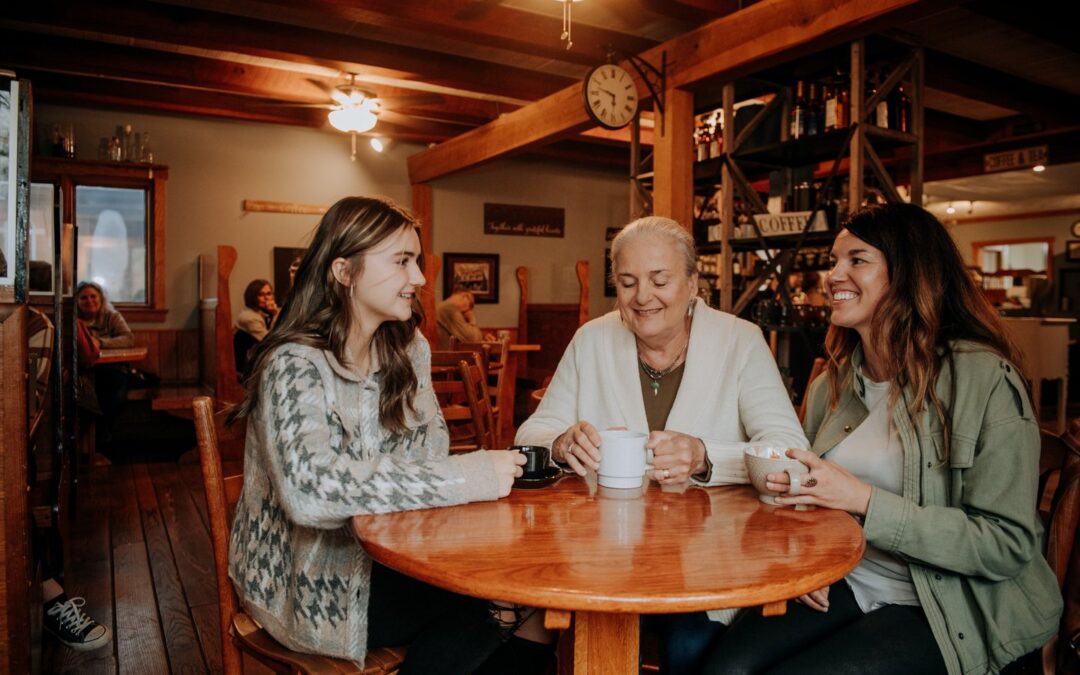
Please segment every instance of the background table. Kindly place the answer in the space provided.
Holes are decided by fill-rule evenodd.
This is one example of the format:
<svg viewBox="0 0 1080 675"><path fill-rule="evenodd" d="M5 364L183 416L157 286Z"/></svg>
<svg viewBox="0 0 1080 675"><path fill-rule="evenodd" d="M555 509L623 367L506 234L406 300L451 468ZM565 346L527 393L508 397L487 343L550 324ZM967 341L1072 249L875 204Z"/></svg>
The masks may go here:
<svg viewBox="0 0 1080 675"><path fill-rule="evenodd" d="M127 363L140 361L146 358L148 351L146 347L132 347L128 348L124 348L102 349L96 364L106 364Z"/></svg>
<svg viewBox="0 0 1080 675"><path fill-rule="evenodd" d="M509 498L493 502L353 518L354 531L369 554L381 563L432 584L465 594L547 608L549 627L567 627L571 610L575 613L574 667L578 673L637 673L638 664L638 615L764 605L766 613L783 613L787 600L830 584L846 575L861 560L864 544L860 526L846 513L823 509L800 511L763 505L751 487L689 488L683 493L667 492L652 484L639 490L597 490L593 474L587 480L570 475L549 488L513 491Z"/></svg>

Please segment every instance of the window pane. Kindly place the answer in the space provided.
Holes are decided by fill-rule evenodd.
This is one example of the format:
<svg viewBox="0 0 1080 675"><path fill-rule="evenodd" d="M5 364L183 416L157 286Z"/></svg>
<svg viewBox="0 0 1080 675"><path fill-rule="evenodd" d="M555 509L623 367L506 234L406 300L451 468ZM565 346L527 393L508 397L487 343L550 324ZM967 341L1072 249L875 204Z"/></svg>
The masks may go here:
<svg viewBox="0 0 1080 675"><path fill-rule="evenodd" d="M103 287L109 301L116 303L147 303L147 238L146 234L147 196L146 190L140 189L77 186L75 191L76 225L78 233L77 267L80 280L93 280Z"/></svg>
<svg viewBox="0 0 1080 675"><path fill-rule="evenodd" d="M54 194L57 189L52 183L32 183L30 205L29 258L29 291L51 292L53 279L54 203Z"/></svg>

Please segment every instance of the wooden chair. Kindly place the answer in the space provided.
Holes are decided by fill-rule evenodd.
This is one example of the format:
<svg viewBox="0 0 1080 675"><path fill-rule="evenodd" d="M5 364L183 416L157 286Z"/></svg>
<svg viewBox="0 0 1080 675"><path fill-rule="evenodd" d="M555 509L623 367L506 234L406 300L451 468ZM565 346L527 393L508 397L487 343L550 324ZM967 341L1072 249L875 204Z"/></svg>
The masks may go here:
<svg viewBox="0 0 1080 675"><path fill-rule="evenodd" d="M494 425L482 357L475 352L461 350L457 351L432 351L432 383L450 434L450 452L461 452L494 447Z"/></svg>
<svg viewBox="0 0 1080 675"><path fill-rule="evenodd" d="M1061 444L1048 444L1044 434L1043 453L1040 463L1040 508L1046 493L1051 494L1046 557L1051 568L1055 573L1065 600L1065 610L1062 617L1059 633L1042 648L1042 668L1044 674L1080 672L1080 538L1077 531L1080 520L1080 419L1075 419L1060 438Z"/></svg>
<svg viewBox="0 0 1080 675"><path fill-rule="evenodd" d="M491 399L492 411L497 426L500 414L499 403L505 393L504 387L515 385L505 377L509 355L509 338L503 338L496 341L474 342L459 341L451 336L450 345L450 350L460 350L473 351L479 354L486 365L488 376L488 386Z"/></svg>
<svg viewBox="0 0 1080 675"><path fill-rule="evenodd" d="M43 312L31 306L28 311L27 323L28 387L27 398L29 413L29 420L27 438L33 439L41 423L46 406L52 368L55 339L55 326Z"/></svg>
<svg viewBox="0 0 1080 675"><path fill-rule="evenodd" d="M224 674L239 675L243 672L242 655L246 654L274 672L283 674L384 675L395 672L404 659L405 648L382 648L370 651L362 668L349 661L297 652L285 648L239 608L239 602L228 574L228 542L231 518L240 495L243 474L224 476L218 445L218 421L221 416L215 416L212 398L203 396L193 399L192 408L207 502L218 590Z"/></svg>

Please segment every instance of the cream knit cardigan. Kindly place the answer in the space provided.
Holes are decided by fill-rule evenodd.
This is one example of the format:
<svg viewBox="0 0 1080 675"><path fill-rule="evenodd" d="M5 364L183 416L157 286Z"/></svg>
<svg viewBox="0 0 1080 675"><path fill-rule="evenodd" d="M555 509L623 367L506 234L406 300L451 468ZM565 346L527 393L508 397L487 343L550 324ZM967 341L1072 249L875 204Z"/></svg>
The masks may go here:
<svg viewBox="0 0 1080 675"><path fill-rule="evenodd" d="M768 441L791 447L809 447L773 358L758 326L708 307L698 301L694 314L683 378L665 428L702 439L713 467L708 485L748 483L741 447L746 441ZM566 428L580 420L588 421L599 430L619 426L647 433L648 427L639 376L635 336L623 324L616 310L583 325L572 339L536 412L518 430L515 443L549 446Z"/></svg>

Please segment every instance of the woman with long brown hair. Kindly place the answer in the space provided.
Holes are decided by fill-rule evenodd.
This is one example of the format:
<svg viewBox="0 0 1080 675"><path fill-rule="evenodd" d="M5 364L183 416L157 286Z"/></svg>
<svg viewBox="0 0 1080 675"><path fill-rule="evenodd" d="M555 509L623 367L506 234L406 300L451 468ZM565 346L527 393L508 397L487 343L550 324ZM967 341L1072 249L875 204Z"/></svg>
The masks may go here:
<svg viewBox="0 0 1080 675"><path fill-rule="evenodd" d="M766 618L751 610L738 619L713 649L706 673L994 673L1042 644L1055 632L1062 605L1055 578L1041 554L1042 529L1036 507L1040 430L1018 367L1019 357L996 313L973 283L948 232L930 213L910 204L871 206L852 215L834 242L828 287L833 308L827 341L828 369L812 386L805 427L812 449L787 451L810 468L798 496L779 497L778 502L847 510L861 521L867 545L863 560L845 579L799 598L784 616ZM787 474L769 474L769 489L787 491Z"/></svg>
<svg viewBox="0 0 1080 675"><path fill-rule="evenodd" d="M368 649L407 642L410 646L401 673L460 673L474 670L509 637L487 602L439 590L374 563L353 538L347 523L352 515L445 506L506 496L525 459L514 451L482 451L448 457L448 433L431 385L429 344L417 331L416 295L425 282L418 264L420 246L413 217L386 199L350 197L337 202L324 215L299 268L293 288L269 334L253 348L245 398L232 417L248 416L244 482L230 540L230 574L245 609L274 637L292 649L362 662Z"/></svg>

